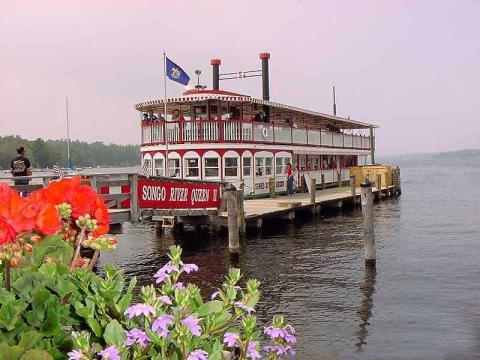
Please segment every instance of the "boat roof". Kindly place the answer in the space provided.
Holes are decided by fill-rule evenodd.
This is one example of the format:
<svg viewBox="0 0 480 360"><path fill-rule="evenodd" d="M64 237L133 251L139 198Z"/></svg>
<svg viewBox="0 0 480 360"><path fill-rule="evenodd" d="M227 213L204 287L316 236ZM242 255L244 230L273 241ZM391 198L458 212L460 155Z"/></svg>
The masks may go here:
<svg viewBox="0 0 480 360"><path fill-rule="evenodd" d="M378 127L377 125L323 113L275 102L252 97L247 95L221 90L189 90L184 92L182 96L167 98L167 105L175 105L166 111L170 113L176 105L177 106L210 100L215 100L246 104L256 104L269 106L275 113L276 117L282 118L293 117L296 122L308 124L325 125L335 125L341 128L348 129L357 129L374 128ZM161 113L164 111L164 99L150 100L135 104L135 109L142 112L155 111Z"/></svg>

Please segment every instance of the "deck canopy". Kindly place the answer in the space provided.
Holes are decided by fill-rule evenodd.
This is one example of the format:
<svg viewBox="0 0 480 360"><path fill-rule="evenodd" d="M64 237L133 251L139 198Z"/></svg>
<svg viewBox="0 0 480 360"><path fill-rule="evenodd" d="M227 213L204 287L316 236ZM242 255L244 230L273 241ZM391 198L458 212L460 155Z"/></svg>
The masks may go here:
<svg viewBox="0 0 480 360"><path fill-rule="evenodd" d="M286 123L290 120L299 127L319 128L335 130L346 129L364 129L377 127L376 125L340 117L264 100L241 94L219 90L191 90L185 92L182 96L178 97L167 98L167 114L172 115L176 109L186 120L193 119L225 119L225 114L230 114L230 119L240 119L246 121L258 120L266 105L270 110L270 122L282 124ZM164 112L164 101L162 99L142 102L135 105L135 109L143 113L153 112L161 116Z"/></svg>

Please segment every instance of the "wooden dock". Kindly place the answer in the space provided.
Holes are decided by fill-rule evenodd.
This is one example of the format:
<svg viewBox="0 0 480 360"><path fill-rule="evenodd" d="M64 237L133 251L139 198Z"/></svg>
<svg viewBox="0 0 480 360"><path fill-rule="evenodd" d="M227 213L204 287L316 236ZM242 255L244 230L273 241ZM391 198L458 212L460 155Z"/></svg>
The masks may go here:
<svg viewBox="0 0 480 360"><path fill-rule="evenodd" d="M298 212L305 212L320 213L322 208L340 208L346 205L355 205L360 203L360 187L355 188L355 195L353 195L351 187L341 187L322 190L317 190L315 194L315 203L311 203L311 194L307 193L298 193L293 196L288 196L284 195L271 198L263 198L244 200L245 221L247 226L262 227L263 219L276 218L293 220ZM380 189L376 188L372 189L376 199L397 194L397 187L393 185ZM217 225L227 226L227 221L228 215L226 211L222 211L214 221Z"/></svg>

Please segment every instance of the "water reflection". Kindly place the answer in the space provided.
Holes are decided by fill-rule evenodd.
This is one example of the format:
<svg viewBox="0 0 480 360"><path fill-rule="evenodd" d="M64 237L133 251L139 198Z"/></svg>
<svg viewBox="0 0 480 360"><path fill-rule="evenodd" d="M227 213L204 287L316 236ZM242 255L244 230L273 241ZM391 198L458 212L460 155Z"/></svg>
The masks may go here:
<svg viewBox="0 0 480 360"><path fill-rule="evenodd" d="M356 332L357 341L355 345L360 352L366 343L366 339L368 335L368 330L367 328L370 324L370 320L372 316L373 300L373 295L375 291L376 267L366 266L365 269L363 281L360 285L360 290L362 297L361 304L357 308L357 313L360 323Z"/></svg>

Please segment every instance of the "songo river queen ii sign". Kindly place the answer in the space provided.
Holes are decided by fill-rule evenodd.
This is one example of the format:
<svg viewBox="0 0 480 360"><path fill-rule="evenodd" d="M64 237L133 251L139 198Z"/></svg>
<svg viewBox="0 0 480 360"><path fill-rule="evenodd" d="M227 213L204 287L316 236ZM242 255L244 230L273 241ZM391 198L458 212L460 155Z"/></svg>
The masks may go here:
<svg viewBox="0 0 480 360"><path fill-rule="evenodd" d="M217 184L196 183L155 180L156 179L138 179L139 208L146 208L170 209L193 208L219 208L221 197L221 186Z"/></svg>

